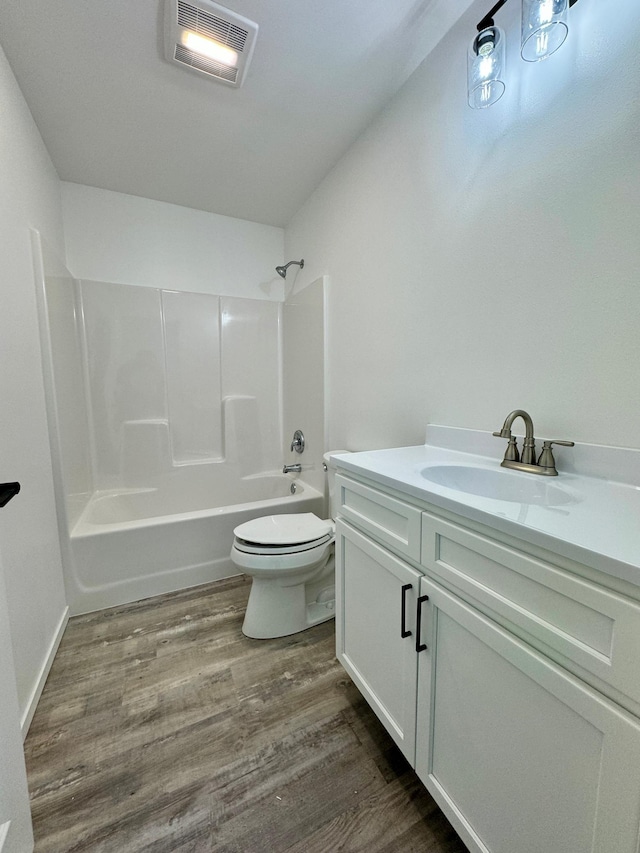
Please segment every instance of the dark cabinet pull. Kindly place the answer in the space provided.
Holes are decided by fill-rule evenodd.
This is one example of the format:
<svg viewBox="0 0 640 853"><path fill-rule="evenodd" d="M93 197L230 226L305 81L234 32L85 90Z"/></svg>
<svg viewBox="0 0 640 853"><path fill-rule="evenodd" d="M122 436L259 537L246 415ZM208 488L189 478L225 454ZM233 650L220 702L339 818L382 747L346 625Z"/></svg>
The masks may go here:
<svg viewBox="0 0 640 853"><path fill-rule="evenodd" d="M4 507L20 490L20 482L10 482L8 483L0 483L0 507Z"/></svg>
<svg viewBox="0 0 640 853"><path fill-rule="evenodd" d="M412 632L406 629L406 593L413 588L411 584L406 584L402 586L401 601L401 637L404 638L411 636Z"/></svg>
<svg viewBox="0 0 640 853"><path fill-rule="evenodd" d="M429 600L429 595L418 596L417 603L417 615L416 644L415 651L418 653L427 649L427 643L421 643L421 625L422 607L423 603Z"/></svg>

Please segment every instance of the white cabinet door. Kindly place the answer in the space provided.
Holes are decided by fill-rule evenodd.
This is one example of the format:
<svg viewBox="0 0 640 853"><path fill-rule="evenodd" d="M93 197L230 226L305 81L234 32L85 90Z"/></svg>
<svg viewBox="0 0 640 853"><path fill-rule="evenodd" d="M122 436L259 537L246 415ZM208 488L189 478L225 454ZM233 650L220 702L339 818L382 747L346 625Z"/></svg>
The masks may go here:
<svg viewBox="0 0 640 853"><path fill-rule="evenodd" d="M415 760L415 716L417 683L416 624L416 611L420 573L359 533L340 519L336 526L336 629L337 657L413 767Z"/></svg>
<svg viewBox="0 0 640 853"><path fill-rule="evenodd" d="M423 578L420 593L430 597L423 609L422 630L429 649L419 656L416 771L472 852L507 853L637 853L640 822L640 727L638 721L436 584Z"/></svg>

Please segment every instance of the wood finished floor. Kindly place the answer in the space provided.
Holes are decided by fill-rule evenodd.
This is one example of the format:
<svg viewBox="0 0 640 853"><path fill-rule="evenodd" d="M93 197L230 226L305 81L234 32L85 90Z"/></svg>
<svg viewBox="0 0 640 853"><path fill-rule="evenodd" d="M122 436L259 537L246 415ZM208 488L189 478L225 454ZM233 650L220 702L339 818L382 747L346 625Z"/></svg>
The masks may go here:
<svg viewBox="0 0 640 853"><path fill-rule="evenodd" d="M467 853L465 848L335 659L333 621L286 639L251 641L242 635L241 626L249 588L248 579L237 578L76 618L69 622L25 743L37 853L332 853L337 850L382 853Z"/></svg>

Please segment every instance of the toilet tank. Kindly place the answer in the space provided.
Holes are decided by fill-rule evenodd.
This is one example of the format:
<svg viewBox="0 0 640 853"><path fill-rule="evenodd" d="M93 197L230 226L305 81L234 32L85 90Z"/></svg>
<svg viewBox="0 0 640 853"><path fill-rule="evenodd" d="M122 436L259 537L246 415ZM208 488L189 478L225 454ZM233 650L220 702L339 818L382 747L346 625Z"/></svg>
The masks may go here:
<svg viewBox="0 0 640 853"><path fill-rule="evenodd" d="M323 454L324 463L326 467L328 491L329 513L329 518L335 518L337 510L337 500L335 484L336 466L332 459L334 455L349 453L351 451L345 450L334 450Z"/></svg>

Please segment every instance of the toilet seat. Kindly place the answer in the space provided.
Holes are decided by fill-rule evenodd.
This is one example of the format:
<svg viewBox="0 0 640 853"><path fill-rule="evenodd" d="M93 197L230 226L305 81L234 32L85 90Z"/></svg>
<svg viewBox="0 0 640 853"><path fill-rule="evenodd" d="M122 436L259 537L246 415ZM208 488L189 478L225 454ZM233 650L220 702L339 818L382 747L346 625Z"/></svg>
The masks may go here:
<svg viewBox="0 0 640 853"><path fill-rule="evenodd" d="M275 545L251 542L236 536L234 540L234 547L239 551L250 554L277 555L296 553L300 553L306 551L333 541L333 534L328 534L320 538L302 543L291 545Z"/></svg>
<svg viewBox="0 0 640 853"><path fill-rule="evenodd" d="M327 542L304 549L299 547L290 549L282 553L266 553L258 549L251 551L242 550L238 547L239 543L235 540L231 550L231 556L234 564L244 571L251 573L253 577L270 578L296 578L299 582L307 571L313 572L327 562L333 553L333 540L331 536Z"/></svg>
<svg viewBox="0 0 640 853"><path fill-rule="evenodd" d="M251 520L236 527L234 531L236 547L248 553L257 553L274 554L305 550L315 547L331 540L334 532L334 523L330 520L322 520L312 513L298 513L266 516Z"/></svg>

